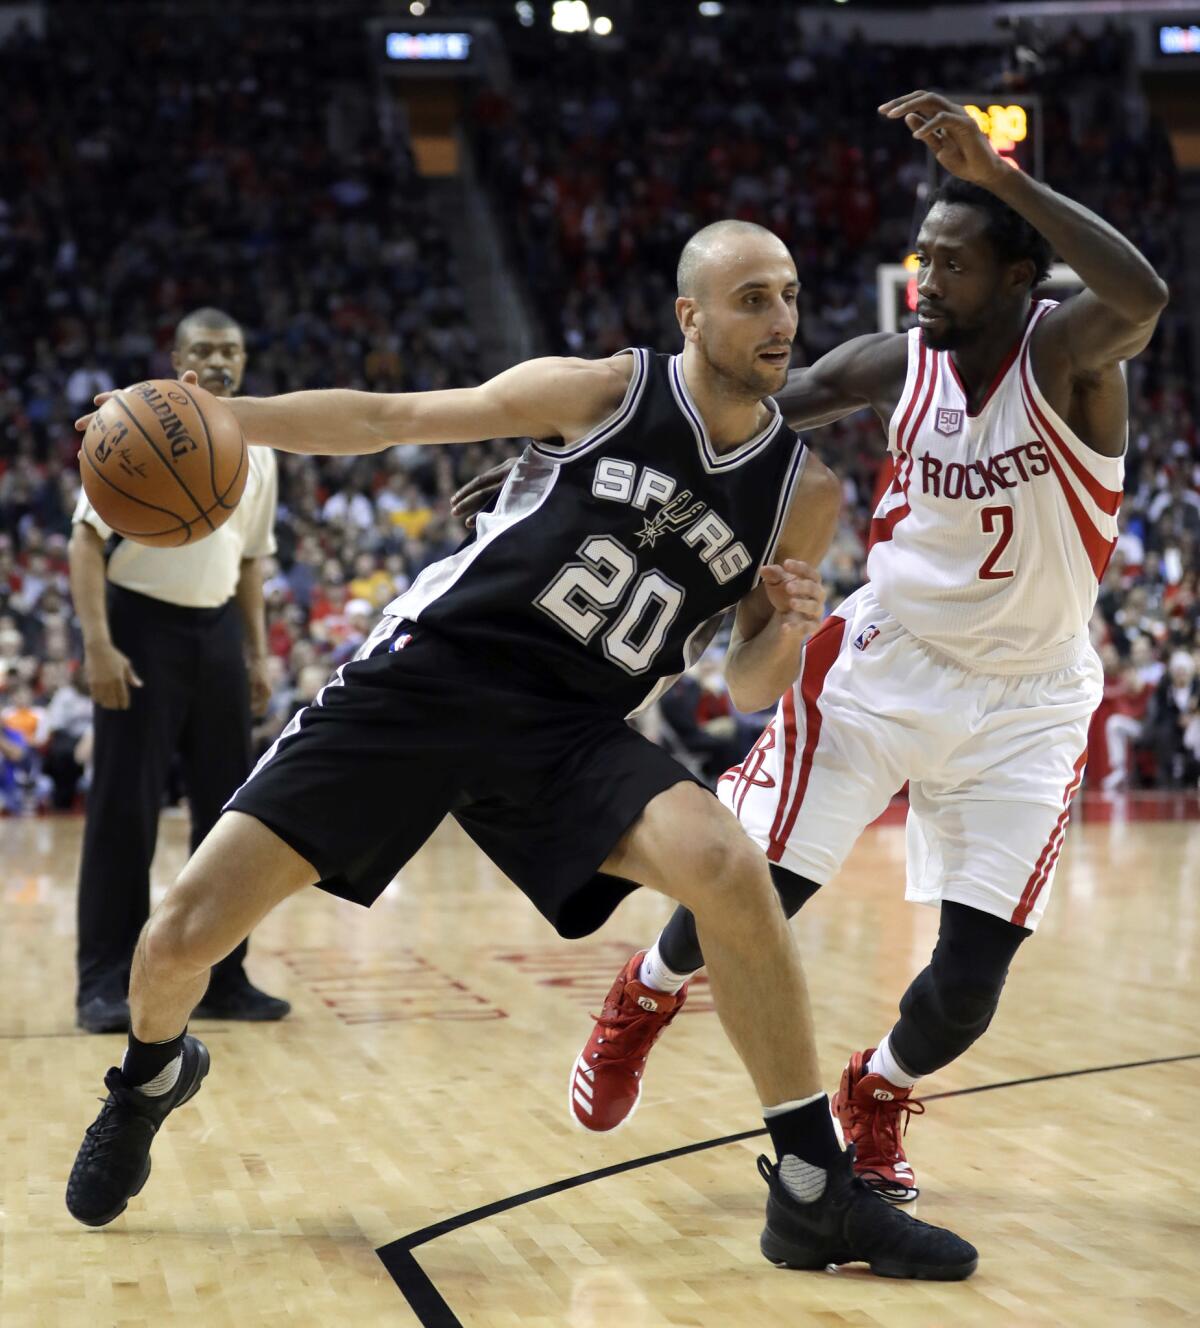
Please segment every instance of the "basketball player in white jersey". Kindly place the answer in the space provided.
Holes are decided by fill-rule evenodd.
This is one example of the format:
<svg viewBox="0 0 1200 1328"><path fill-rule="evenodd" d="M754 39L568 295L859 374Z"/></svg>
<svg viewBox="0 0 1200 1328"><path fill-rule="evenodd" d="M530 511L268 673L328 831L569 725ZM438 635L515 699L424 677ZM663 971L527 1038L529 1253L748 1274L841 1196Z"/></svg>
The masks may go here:
<svg viewBox="0 0 1200 1328"><path fill-rule="evenodd" d="M1101 667L1086 634L1100 579L1116 541L1127 430L1127 399L1120 363L1145 348L1168 297L1165 285L1139 251L1097 216L1004 163L962 108L933 93L915 92L881 106L883 116L902 120L953 177L934 199L918 235L918 329L858 337L792 376L778 401L792 427L817 427L870 406L886 431L895 474L874 515L868 584L847 599L806 644L798 678L747 759L722 778L719 795L766 854L788 915L839 871L855 840L908 780L907 898L941 906L940 936L930 963L903 994L898 1024L872 1048L852 1056L833 1104L863 1177L896 1203L915 1199L918 1189L901 1143L901 1118L922 1109L910 1096L917 1081L960 1055L987 1029L1014 953L1046 909L1073 794L1082 781L1089 719L1101 697ZM694 921L680 908L651 950L634 956L618 978L571 1075L571 1107L580 1125L611 1130L634 1110L649 1049L686 998L686 980L703 962ZM1086 289L1061 305L1036 298L1054 249L1075 269Z"/></svg>

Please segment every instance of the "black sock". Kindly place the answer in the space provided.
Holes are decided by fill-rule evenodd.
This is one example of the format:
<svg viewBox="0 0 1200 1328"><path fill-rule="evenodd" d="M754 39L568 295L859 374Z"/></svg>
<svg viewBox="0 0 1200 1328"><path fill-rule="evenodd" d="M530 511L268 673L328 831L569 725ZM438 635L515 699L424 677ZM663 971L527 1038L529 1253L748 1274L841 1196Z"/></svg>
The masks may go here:
<svg viewBox="0 0 1200 1328"><path fill-rule="evenodd" d="M786 1154L791 1154L814 1166L829 1169L842 1157L842 1151L831 1115L829 1097L823 1093L815 1100L764 1119L775 1148L777 1159L781 1161Z"/></svg>
<svg viewBox="0 0 1200 1328"><path fill-rule="evenodd" d="M128 1036L128 1048L121 1066L122 1075L128 1084L136 1086L152 1081L177 1057L181 1055L183 1040L187 1028L176 1037L160 1043L143 1043L130 1032Z"/></svg>
<svg viewBox="0 0 1200 1328"><path fill-rule="evenodd" d="M678 907L658 939L659 957L672 971L681 974L690 974L705 966L698 938L694 916L688 909ZM771 876L787 917L792 917L819 888L818 884L776 864L770 864Z"/></svg>
<svg viewBox="0 0 1200 1328"><path fill-rule="evenodd" d="M691 974L704 966L704 960L697 936L695 918L689 910L681 906L674 912L658 938L658 953L664 964L674 972L681 974Z"/></svg>

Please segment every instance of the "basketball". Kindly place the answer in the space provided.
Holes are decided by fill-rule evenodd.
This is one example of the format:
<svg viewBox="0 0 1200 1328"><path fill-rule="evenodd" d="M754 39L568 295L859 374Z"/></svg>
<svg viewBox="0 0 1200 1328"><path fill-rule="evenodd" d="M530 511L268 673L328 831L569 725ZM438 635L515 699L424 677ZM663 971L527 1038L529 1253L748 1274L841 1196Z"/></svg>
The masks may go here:
<svg viewBox="0 0 1200 1328"><path fill-rule="evenodd" d="M104 522L122 537L150 546L177 547L205 538L231 517L244 491L249 468L245 441L236 417L221 401L200 387L171 380L150 380L116 392L95 412L82 441L80 465L84 492Z"/></svg>

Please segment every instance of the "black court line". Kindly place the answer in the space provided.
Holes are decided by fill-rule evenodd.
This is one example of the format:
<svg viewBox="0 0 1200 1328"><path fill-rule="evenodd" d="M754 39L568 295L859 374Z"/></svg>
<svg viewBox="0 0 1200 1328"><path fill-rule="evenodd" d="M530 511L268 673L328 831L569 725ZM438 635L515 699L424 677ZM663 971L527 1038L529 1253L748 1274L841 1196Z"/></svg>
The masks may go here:
<svg viewBox="0 0 1200 1328"><path fill-rule="evenodd" d="M89 1035L83 1030L74 1029L67 1031L44 1033L20 1033L0 1032L0 1040L41 1040L93 1036L124 1036L124 1034L102 1035Z"/></svg>
<svg viewBox="0 0 1200 1328"><path fill-rule="evenodd" d="M404 1236L375 1250L378 1256L424 1328L464 1328L418 1262L413 1250L442 1236L523 1205L628 1171L766 1135L765 1126L623 1162L528 1190L445 1219ZM1199 1052L1188 1054L1058 1072L924 1095L922 1100L928 1102L1075 1077L1198 1060Z"/></svg>
<svg viewBox="0 0 1200 1328"><path fill-rule="evenodd" d="M76 1028L69 1030L43 1033L35 1032L0 1032L0 1041L48 1040L53 1039L78 1038L127 1037L125 1032L94 1034L82 1029ZM203 1029L205 1041L223 1035L228 1031L224 1029Z"/></svg>

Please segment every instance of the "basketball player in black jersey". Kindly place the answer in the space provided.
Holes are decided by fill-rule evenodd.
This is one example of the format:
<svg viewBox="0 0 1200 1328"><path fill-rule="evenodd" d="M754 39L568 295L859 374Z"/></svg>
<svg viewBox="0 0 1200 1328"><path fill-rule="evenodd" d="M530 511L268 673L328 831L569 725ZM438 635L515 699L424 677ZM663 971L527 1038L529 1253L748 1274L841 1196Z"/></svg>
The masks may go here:
<svg viewBox="0 0 1200 1328"><path fill-rule="evenodd" d="M199 1090L209 1053L185 1028L211 968L281 899L312 885L368 906L449 812L565 937L589 934L637 884L684 902L696 915L720 1015L759 1092L778 1161L759 1163L770 1190L762 1250L771 1261L805 1269L865 1259L878 1274L954 1280L974 1271L976 1251L953 1234L900 1215L858 1180L836 1138L820 1079L802 967L762 857L727 811L683 769L624 720L695 658L725 610L737 609L726 674L736 703L751 710L773 703L794 678L804 637L820 618L820 584L809 566L823 556L836 522L839 486L785 425L769 393L784 385L796 322L797 273L784 245L765 229L727 221L693 236L680 261L678 312L686 349L674 358L637 349L603 360L545 359L526 362L473 389L393 395L334 390L231 401L250 442L298 452L370 453L401 443L449 443L518 435L534 438L489 513L459 552L427 569L385 615L360 652L289 726L230 804L143 931L132 970L130 1048L122 1069L107 1072L108 1100L82 1143L66 1192L70 1212L92 1226L112 1221L147 1180L151 1140L167 1113Z"/></svg>

